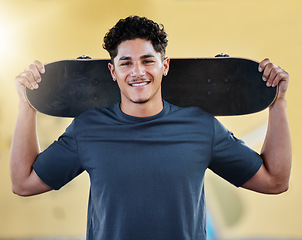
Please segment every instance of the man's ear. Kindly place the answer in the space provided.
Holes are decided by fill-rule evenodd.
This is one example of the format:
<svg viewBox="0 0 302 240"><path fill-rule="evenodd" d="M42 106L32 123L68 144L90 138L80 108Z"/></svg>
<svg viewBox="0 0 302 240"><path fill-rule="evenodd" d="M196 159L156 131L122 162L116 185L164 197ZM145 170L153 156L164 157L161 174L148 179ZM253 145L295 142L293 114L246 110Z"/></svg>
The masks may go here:
<svg viewBox="0 0 302 240"><path fill-rule="evenodd" d="M170 58L166 57L165 58L163 61L163 69L164 67L163 74L165 76L167 76L169 70Z"/></svg>
<svg viewBox="0 0 302 240"><path fill-rule="evenodd" d="M108 63L108 67L110 71L111 75L113 79L113 81L116 81L115 71L114 64L110 63Z"/></svg>

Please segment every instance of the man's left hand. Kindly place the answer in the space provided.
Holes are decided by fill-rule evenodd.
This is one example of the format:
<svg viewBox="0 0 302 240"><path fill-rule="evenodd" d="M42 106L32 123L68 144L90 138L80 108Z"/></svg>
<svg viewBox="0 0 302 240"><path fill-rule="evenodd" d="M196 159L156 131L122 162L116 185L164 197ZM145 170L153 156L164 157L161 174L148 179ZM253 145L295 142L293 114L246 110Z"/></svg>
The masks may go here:
<svg viewBox="0 0 302 240"><path fill-rule="evenodd" d="M262 77L268 87L274 87L278 86L279 87L278 92L278 98L285 98L285 95L288 88L289 80L289 74L284 70L278 66L274 64L267 58L260 62L259 67L259 72L260 72L264 73Z"/></svg>

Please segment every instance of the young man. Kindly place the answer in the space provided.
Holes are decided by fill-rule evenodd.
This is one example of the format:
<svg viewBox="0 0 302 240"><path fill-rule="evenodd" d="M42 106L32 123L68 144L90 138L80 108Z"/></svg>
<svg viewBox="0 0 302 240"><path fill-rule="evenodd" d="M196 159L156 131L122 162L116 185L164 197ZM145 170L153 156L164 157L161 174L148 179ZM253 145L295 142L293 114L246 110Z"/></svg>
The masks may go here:
<svg viewBox="0 0 302 240"><path fill-rule="evenodd" d="M138 239L163 240L206 239L206 226L204 196L204 174L207 167L236 186L264 193L275 194L287 191L291 164L291 143L286 111L286 94L289 78L286 72L266 59L260 63L259 68L268 86L279 86L278 97L269 110L269 119L267 135L260 156L249 148L241 141L237 139L212 116L197 107L181 108L163 101L161 94L161 86L162 76L168 74L169 66L169 58L165 57L167 41L163 27L145 18L131 16L118 22L104 37L104 48L109 51L112 61L109 67L113 80L117 82L121 91L121 102L107 109L92 109L77 117L58 140L40 154L36 132L36 111L28 104L24 95L24 88L36 89L45 70L43 64L37 61L16 77L16 85L20 96L19 113L11 148L11 175L14 193L24 196L38 194L60 188L83 171L87 171L90 175L91 185L88 210L87 239L122 240Z"/></svg>

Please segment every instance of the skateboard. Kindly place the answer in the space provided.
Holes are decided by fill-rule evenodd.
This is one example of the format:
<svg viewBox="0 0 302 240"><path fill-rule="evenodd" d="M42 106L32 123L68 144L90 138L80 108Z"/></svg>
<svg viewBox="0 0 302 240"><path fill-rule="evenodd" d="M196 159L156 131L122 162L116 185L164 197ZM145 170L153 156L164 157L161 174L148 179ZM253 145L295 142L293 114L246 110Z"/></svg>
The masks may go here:
<svg viewBox="0 0 302 240"><path fill-rule="evenodd" d="M217 116L243 115L258 112L268 107L274 100L277 94L277 88L267 87L265 83L262 79L262 73L258 72L258 62L242 58L220 57L213 58L203 58L171 59L169 73L162 81L162 93L163 99L173 104L181 107L192 106L198 106L210 113ZM94 107L108 107L120 101L120 93L116 82L113 81L108 68L108 64L110 60L102 59L85 59L82 56L80 59L56 61L45 65L45 73L41 76L42 80L37 90L32 90L26 89L26 95L29 102L38 111L48 115L62 117L75 117L87 110Z"/></svg>

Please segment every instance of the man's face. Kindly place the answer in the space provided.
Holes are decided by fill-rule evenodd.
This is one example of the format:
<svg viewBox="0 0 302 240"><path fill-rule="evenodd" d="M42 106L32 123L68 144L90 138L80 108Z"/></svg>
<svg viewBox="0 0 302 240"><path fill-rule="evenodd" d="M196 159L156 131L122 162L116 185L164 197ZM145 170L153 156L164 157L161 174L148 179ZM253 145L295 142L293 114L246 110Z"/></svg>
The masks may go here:
<svg viewBox="0 0 302 240"><path fill-rule="evenodd" d="M123 104L140 104L150 102L161 99L161 84L162 76L168 74L169 64L169 59L165 58L162 62L161 54L155 51L151 42L143 39L136 39L132 40L128 40L121 43L118 47L118 53L114 60L114 64L109 63L109 69L114 80L117 80L121 93L121 100Z"/></svg>

